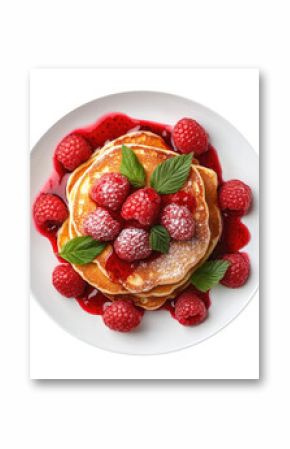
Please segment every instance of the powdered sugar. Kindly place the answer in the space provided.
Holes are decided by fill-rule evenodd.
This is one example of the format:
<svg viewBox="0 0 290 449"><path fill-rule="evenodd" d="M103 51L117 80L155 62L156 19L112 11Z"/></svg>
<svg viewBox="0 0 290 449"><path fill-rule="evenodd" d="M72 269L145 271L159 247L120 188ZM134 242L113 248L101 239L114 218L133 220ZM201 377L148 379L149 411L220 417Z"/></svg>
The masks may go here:
<svg viewBox="0 0 290 449"><path fill-rule="evenodd" d="M112 218L109 213L109 212L102 208L98 207L95 211L91 213L86 216L83 222L83 226L84 234L92 237L96 240L103 241L108 241L112 240L117 236L120 231L120 223Z"/></svg>
<svg viewBox="0 0 290 449"><path fill-rule="evenodd" d="M171 237L176 240L182 241L186 240L190 240L193 236L195 231L195 223L192 217L191 213L187 207L178 205L174 203L165 207L162 213L161 220L162 223L168 231Z"/></svg>
<svg viewBox="0 0 290 449"><path fill-rule="evenodd" d="M149 244L149 234L145 230L136 228L127 228L122 230L114 243L114 248L118 256L122 259L131 262L135 260L142 259L149 257L151 253L151 250Z"/></svg>

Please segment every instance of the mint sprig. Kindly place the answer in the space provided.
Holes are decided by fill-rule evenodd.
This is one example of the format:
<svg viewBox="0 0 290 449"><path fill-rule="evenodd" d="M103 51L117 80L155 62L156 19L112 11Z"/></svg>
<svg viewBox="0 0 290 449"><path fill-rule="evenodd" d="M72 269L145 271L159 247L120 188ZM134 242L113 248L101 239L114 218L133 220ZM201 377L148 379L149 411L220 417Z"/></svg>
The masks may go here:
<svg viewBox="0 0 290 449"><path fill-rule="evenodd" d="M125 176L134 187L139 188L145 186L145 180L146 176L145 171L143 166L138 159L134 151L125 145L122 145L122 157L120 169L121 174Z"/></svg>
<svg viewBox="0 0 290 449"><path fill-rule="evenodd" d="M89 236L79 236L81 237L76 237L68 241L62 248L59 254L61 257L71 263L81 265L88 263L92 261L105 249L106 243L97 241Z"/></svg>
<svg viewBox="0 0 290 449"><path fill-rule="evenodd" d="M158 165L152 174L150 179L150 183L151 187L155 189L159 194L168 194L175 193L181 189L188 177L192 163L192 159L193 153L188 154L174 157L167 160Z"/></svg>
<svg viewBox="0 0 290 449"><path fill-rule="evenodd" d="M168 194L175 193L181 189L188 177L191 167L193 154L191 153L184 155L176 156L165 161L159 164L153 172L150 179L150 185L160 194ZM120 169L121 174L125 176L134 187L139 188L145 186L146 174L143 165L141 164L133 150L125 145L122 145L122 157Z"/></svg>
<svg viewBox="0 0 290 449"><path fill-rule="evenodd" d="M170 237L168 232L164 226L160 225L156 225L151 228L150 232L149 241L151 249L158 251L162 253L168 253L169 249L170 241Z"/></svg>
<svg viewBox="0 0 290 449"><path fill-rule="evenodd" d="M202 266L195 271L192 276L191 279L192 284L199 290L203 292L207 292L211 288L215 286L224 276L229 266L230 265L228 261L220 260L209 261L205 262Z"/></svg>

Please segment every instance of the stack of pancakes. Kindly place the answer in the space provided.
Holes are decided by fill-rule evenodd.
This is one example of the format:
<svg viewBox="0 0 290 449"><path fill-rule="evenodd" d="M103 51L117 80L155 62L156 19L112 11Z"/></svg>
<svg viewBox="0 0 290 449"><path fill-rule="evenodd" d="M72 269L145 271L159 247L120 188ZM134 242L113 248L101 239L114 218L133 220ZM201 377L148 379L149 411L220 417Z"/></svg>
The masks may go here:
<svg viewBox="0 0 290 449"><path fill-rule="evenodd" d="M109 242L105 249L93 262L83 265L73 265L74 269L90 284L102 292L111 300L129 298L137 305L145 309L152 310L160 308L167 300L172 299L189 285L191 275L210 255L218 242L222 228L221 217L217 202L217 177L215 172L199 165L197 160L193 160L191 172L189 177L182 190L191 193L195 198L196 206L193 212L193 217L196 224L196 232L191 241L171 241L169 252L154 259L142 260L125 280L115 280L106 269L106 262L113 250L113 245ZM59 251L68 240L78 236L84 235L82 224L85 216L96 209L97 205L91 200L89 193L92 186L104 173L113 172L120 172L120 168L123 143L134 151L145 170L147 183L149 183L150 176L158 164L176 155L166 144L161 137L149 132L139 131L124 135L105 145L101 150L97 150L88 161L76 169L70 176L67 186L67 198L70 212L69 218L63 225L58 234L58 245Z"/></svg>

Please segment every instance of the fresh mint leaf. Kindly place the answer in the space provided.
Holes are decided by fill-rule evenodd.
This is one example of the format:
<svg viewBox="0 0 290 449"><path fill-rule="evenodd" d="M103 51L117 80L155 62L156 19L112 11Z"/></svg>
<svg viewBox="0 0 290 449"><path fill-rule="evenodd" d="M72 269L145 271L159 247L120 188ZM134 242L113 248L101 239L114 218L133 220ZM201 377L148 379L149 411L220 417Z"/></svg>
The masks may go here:
<svg viewBox="0 0 290 449"><path fill-rule="evenodd" d="M162 253L168 253L169 249L170 241L170 237L168 232L164 226L160 225L156 225L151 228L150 233L149 240L151 249L158 251Z"/></svg>
<svg viewBox="0 0 290 449"><path fill-rule="evenodd" d="M106 243L100 242L95 240L89 236L79 236L81 237L76 237L70 240L63 246L59 255L64 259L71 263L81 265L88 263L92 261L105 249Z"/></svg>
<svg viewBox="0 0 290 449"><path fill-rule="evenodd" d="M227 269L230 265L228 261L220 260L214 260L212 261L207 261L193 273L191 280L192 284L199 290L203 292L207 292L211 288L217 284L224 276Z"/></svg>
<svg viewBox="0 0 290 449"><path fill-rule="evenodd" d="M190 170L192 162L192 153L184 155L176 156L165 161L158 165L152 174L150 179L150 183L151 187L155 189L159 194L168 194L175 193L181 189L188 177Z"/></svg>
<svg viewBox="0 0 290 449"><path fill-rule="evenodd" d="M132 185L137 188L143 187L145 184L145 177L146 179L145 171L143 165L139 161L134 151L125 145L122 145L122 159L120 169L121 174L127 177L127 178Z"/></svg>

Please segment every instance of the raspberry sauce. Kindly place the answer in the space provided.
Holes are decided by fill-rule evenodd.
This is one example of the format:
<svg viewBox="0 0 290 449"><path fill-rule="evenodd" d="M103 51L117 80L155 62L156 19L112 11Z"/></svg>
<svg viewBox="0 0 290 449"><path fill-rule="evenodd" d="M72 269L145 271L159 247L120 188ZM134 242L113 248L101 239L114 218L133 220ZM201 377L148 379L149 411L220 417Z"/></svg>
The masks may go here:
<svg viewBox="0 0 290 449"><path fill-rule="evenodd" d="M166 142L171 147L171 134L172 128L171 126L151 121L145 120L134 119L122 113L115 112L113 113L106 114L101 117L94 123L86 127L80 128L73 131L69 134L79 134L88 141L93 148L97 148L103 146L108 141L113 140L133 130L145 130L160 135Z"/></svg>
<svg viewBox="0 0 290 449"><path fill-rule="evenodd" d="M47 193L54 194L58 196L67 204L66 192L66 188L67 182L69 175L69 173L64 172L60 174L55 169L43 187L40 193Z"/></svg>
<svg viewBox="0 0 290 449"><path fill-rule="evenodd" d="M242 222L240 217L223 216L223 226L224 224L223 234L221 240L224 244L224 252L233 252L238 251L248 244L251 237L250 232L246 225Z"/></svg>
<svg viewBox="0 0 290 449"><path fill-rule="evenodd" d="M82 297L80 298L76 298L77 301L82 308L84 310L88 313L96 315L101 315L104 313L104 309L105 303L109 303L110 301L100 292L93 288L89 286L88 285L86 294Z"/></svg>
<svg viewBox="0 0 290 449"><path fill-rule="evenodd" d="M223 214L223 229L221 237L214 251L211 256L211 259L214 259L223 255L227 253L236 252L241 249L249 243L251 237L250 232L246 225L242 222L240 216L234 216Z"/></svg>
<svg viewBox="0 0 290 449"><path fill-rule="evenodd" d="M201 165L211 169L217 173L218 179L220 185L223 183L222 170L221 164L216 150L210 143L209 146L208 151L198 156L198 159Z"/></svg>
<svg viewBox="0 0 290 449"><path fill-rule="evenodd" d="M175 310L174 301L170 301L172 300L168 301L159 309L161 310L165 310L169 312L172 317L172 318L176 319L175 316Z"/></svg>
<svg viewBox="0 0 290 449"><path fill-rule="evenodd" d="M136 266L136 264L125 261L119 258L115 252L113 251L111 255L107 259L105 267L108 272L109 273L112 280L116 282L120 281L124 281L133 273Z"/></svg>
<svg viewBox="0 0 290 449"><path fill-rule="evenodd" d="M57 257L58 250L57 243L57 229L47 230L42 228L35 223L35 220L34 223L35 227L39 233L48 239L52 247L53 251Z"/></svg>
<svg viewBox="0 0 290 449"><path fill-rule="evenodd" d="M53 160L53 164L54 170L51 176L53 179L54 180L55 180L60 184L64 176L69 174L59 161L56 158L54 153ZM59 177L58 178L58 179L55 178ZM66 183L65 184L66 186Z"/></svg>
<svg viewBox="0 0 290 449"><path fill-rule="evenodd" d="M172 134L172 127L169 125L167 125L159 123L146 120L138 120L139 122L140 129L145 131L149 131L158 135L161 136L171 149L173 149L171 136Z"/></svg>
<svg viewBox="0 0 290 449"><path fill-rule="evenodd" d="M111 255L108 258L106 262L105 269L109 274L111 279L116 282L121 281L125 281L134 271L138 265L138 261L134 262L128 262L119 258L115 252L113 251ZM151 255L145 261L151 261L157 259L161 254L156 251L152 251Z"/></svg>

